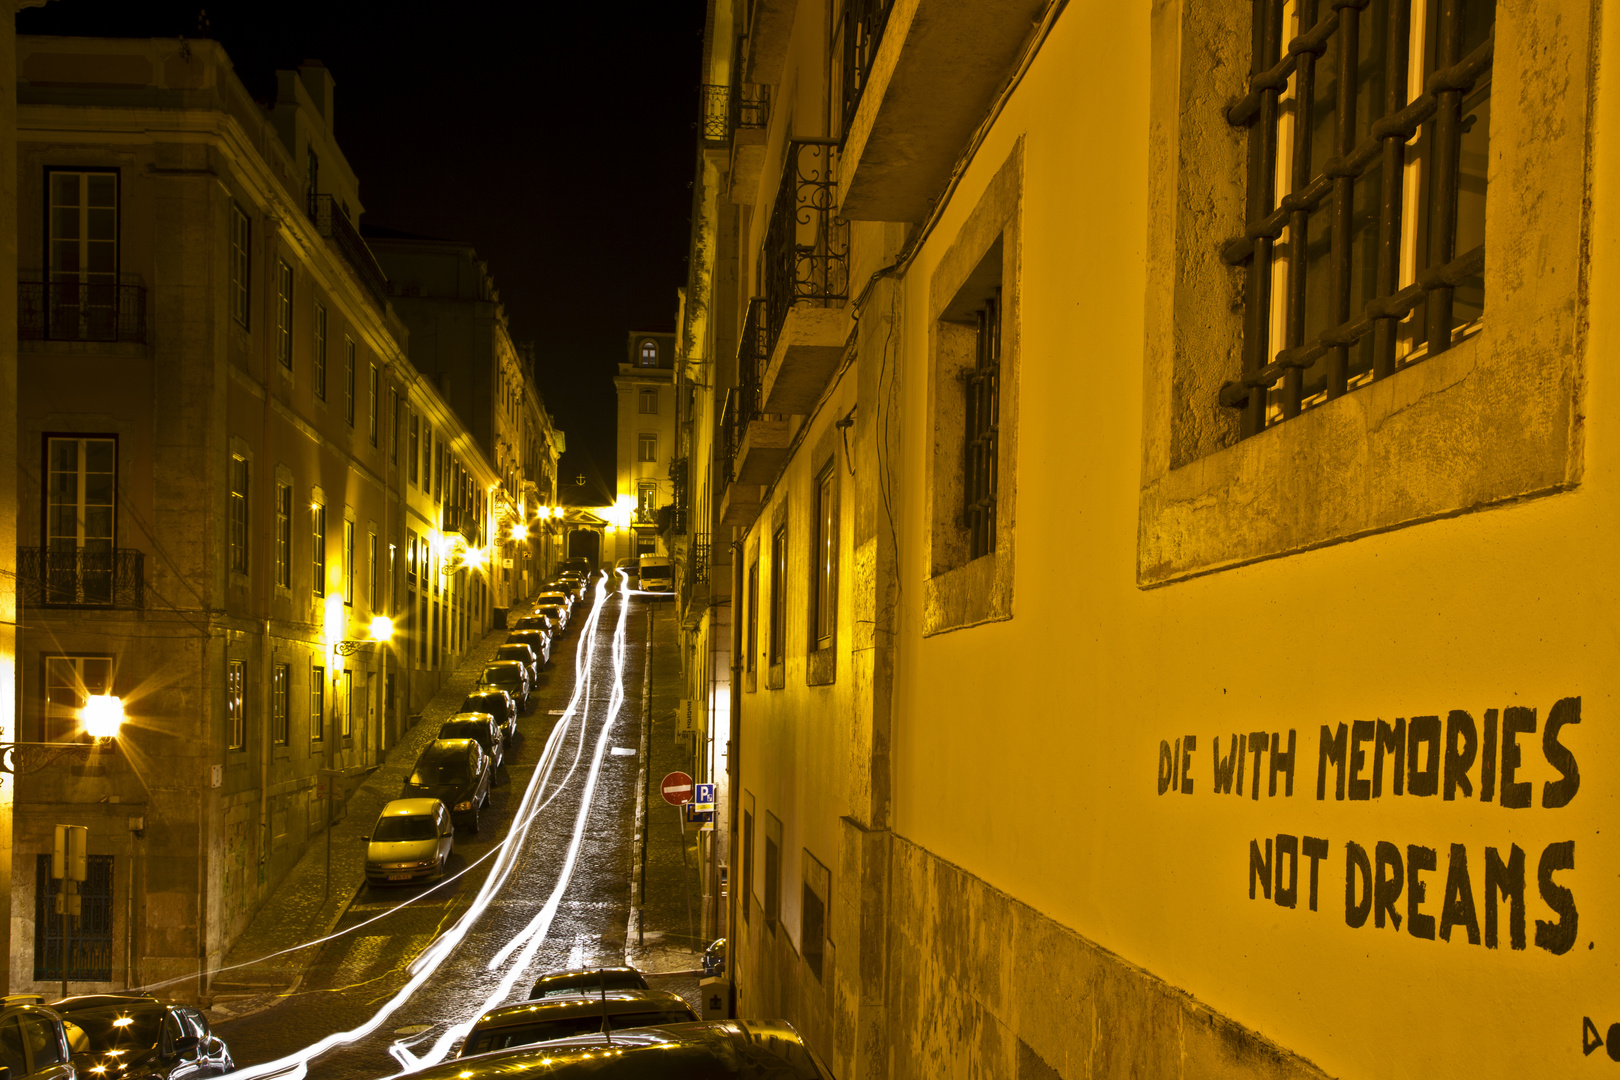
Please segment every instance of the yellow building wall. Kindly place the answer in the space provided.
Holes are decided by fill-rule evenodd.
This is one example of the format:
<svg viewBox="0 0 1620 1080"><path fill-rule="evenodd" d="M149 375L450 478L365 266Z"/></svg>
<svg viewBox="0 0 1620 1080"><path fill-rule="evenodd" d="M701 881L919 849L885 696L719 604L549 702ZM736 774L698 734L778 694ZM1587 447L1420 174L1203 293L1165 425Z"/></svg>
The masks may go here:
<svg viewBox="0 0 1620 1080"><path fill-rule="evenodd" d="M1608 1066L1604 1049L1582 1056L1583 1017L1602 1035L1620 1018L1615 821L1616 566L1609 547L1620 506L1606 419L1617 400L1604 358L1616 345L1602 305L1616 266L1608 178L1616 141L1603 122L1618 104L1612 80L1598 80L1592 159L1591 257L1585 347L1583 476L1575 490L1445 518L1149 589L1136 584L1144 418L1143 384L1151 48L1149 4L1072 3L992 131L903 283L900 503L902 579L893 748L895 833L1339 1076L1557 1076ZM944 250L1021 138L1023 162L1013 618L923 637L929 280ZM1532 805L1519 811L1480 801L1481 761L1467 771L1473 795L1336 800L1330 764L1325 800L1316 799L1320 727L1467 712L1480 729L1515 706L1533 709L1537 727L1517 740ZM1525 948L1513 949L1505 904L1498 947L1412 936L1408 881L1395 906L1401 928L1346 925L1346 843L1360 844L1372 859L1380 841L1435 850L1419 914L1441 919L1453 845L1463 845L1481 935L1487 919L1486 848L1524 850ZM1293 795L1269 796L1269 768L1255 797L1212 792L1212 742L1255 731L1296 733ZM1324 838L1316 911L1306 902L1310 861L1301 856L1297 907L1250 895L1250 845L1283 835ZM1541 741L1555 703L1578 697L1581 721L1557 735L1580 769L1579 790L1564 808L1543 807L1544 784L1561 779ZM825 749L750 740L744 738L778 775L826 776ZM1558 923L1559 888L1568 890L1579 921L1572 949L1558 955L1538 945L1538 923ZM1160 794L1160 752L1195 737L1186 781ZM1537 881L1548 846L1573 841L1573 865ZM788 865L806 836L784 837ZM760 704L753 723L771 727L770 706ZM1618 31L1608 19L1601 40L1612 49Z"/></svg>

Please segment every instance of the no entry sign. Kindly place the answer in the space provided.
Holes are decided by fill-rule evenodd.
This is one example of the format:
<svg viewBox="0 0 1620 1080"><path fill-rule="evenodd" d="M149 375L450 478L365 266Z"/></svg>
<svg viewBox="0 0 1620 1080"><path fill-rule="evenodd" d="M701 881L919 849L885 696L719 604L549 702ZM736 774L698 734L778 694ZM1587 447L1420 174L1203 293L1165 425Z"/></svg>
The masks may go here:
<svg viewBox="0 0 1620 1080"><path fill-rule="evenodd" d="M666 802L674 806L679 806L690 801L693 793L693 781L691 775L677 770L666 775L661 783L661 794Z"/></svg>

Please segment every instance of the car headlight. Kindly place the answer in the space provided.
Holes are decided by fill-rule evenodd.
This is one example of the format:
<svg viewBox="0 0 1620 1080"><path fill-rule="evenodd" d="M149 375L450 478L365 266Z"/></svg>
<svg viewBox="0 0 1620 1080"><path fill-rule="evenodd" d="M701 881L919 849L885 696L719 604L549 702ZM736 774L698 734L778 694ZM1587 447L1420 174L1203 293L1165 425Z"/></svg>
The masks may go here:
<svg viewBox="0 0 1620 1080"><path fill-rule="evenodd" d="M456 811L466 811L471 810L473 805L471 801L467 800L458 803L452 808Z"/></svg>
<svg viewBox="0 0 1620 1080"><path fill-rule="evenodd" d="M433 860L421 860L414 864L415 868L419 869L432 867L435 864Z"/></svg>

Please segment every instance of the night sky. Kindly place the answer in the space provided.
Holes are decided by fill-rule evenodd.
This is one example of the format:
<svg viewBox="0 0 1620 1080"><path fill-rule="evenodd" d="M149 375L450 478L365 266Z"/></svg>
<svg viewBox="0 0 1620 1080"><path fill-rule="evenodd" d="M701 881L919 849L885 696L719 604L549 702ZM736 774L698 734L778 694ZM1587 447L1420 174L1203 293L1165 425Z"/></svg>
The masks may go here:
<svg viewBox="0 0 1620 1080"><path fill-rule="evenodd" d="M704 0L512 4L209 3L208 30L198 35L198 4L155 0L53 0L47 7L18 12L17 32L102 36L211 37L224 45L247 88L263 100L273 95L273 71L313 58L325 63L336 79L335 134L359 180L365 223L471 243L489 264L517 341L535 341L541 390L572 451L588 451L606 477L614 475L614 373L630 329L673 330L678 289L685 281Z"/></svg>

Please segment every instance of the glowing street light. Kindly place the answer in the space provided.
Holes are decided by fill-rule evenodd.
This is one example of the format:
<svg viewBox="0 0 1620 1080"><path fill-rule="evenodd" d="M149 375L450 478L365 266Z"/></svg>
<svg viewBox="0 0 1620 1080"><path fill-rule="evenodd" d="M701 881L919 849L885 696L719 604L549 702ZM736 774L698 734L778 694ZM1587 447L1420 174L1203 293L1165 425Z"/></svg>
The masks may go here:
<svg viewBox="0 0 1620 1080"><path fill-rule="evenodd" d="M89 695L81 712L81 720L87 734L98 740L110 740L118 735L125 717L122 698L112 695Z"/></svg>
<svg viewBox="0 0 1620 1080"><path fill-rule="evenodd" d="M528 533L525 527L520 525L513 526L510 532L510 539L513 541L521 541L528 538Z"/></svg>
<svg viewBox="0 0 1620 1080"><path fill-rule="evenodd" d="M390 640L394 632L394 624L392 619L382 615L378 615L371 620L369 629L372 641L385 642Z"/></svg>
<svg viewBox="0 0 1620 1080"><path fill-rule="evenodd" d="M469 548L461 554L463 566L472 569L478 569L484 565L485 557L484 550L477 548Z"/></svg>

